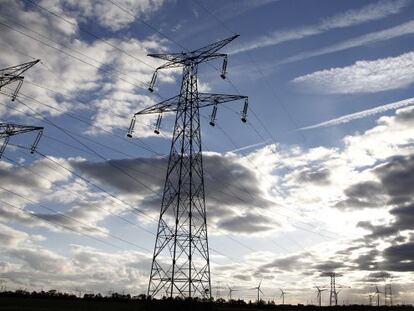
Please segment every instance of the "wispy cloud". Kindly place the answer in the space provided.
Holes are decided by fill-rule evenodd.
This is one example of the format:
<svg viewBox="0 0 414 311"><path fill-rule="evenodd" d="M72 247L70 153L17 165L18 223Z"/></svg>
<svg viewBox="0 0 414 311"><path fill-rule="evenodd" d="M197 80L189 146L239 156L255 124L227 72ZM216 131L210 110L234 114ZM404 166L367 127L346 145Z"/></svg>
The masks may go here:
<svg viewBox="0 0 414 311"><path fill-rule="evenodd" d="M270 140L265 140L265 141L249 145L235 149L228 151L229 152L233 152L233 153L246 150L257 147L262 146L266 144L270 143Z"/></svg>
<svg viewBox="0 0 414 311"><path fill-rule="evenodd" d="M394 27L379 31L370 33L354 38L329 46L315 51L305 52L287 58L279 62L278 61L278 65L297 61L317 56L328 54L345 50L366 45L381 41L387 40L406 35L414 34L414 20L413 20Z"/></svg>
<svg viewBox="0 0 414 311"><path fill-rule="evenodd" d="M278 30L261 37L238 48L232 51L232 53L238 53L260 48L276 45L284 42L301 39L323 33L335 29L353 26L381 19L390 15L399 13L404 7L408 6L412 2L409 0L400 0L396 1L381 1L364 6L358 9L353 9L322 20L319 24L305 26L297 28L284 30Z"/></svg>
<svg viewBox="0 0 414 311"><path fill-rule="evenodd" d="M365 110L354 113L349 114L336 118L316 124L300 128L299 130L307 130L319 128L326 127L334 126L351 122L360 119L378 114L380 114L390 110L395 110L407 106L414 105L414 97L411 98L387 104L370 109Z"/></svg>
<svg viewBox="0 0 414 311"><path fill-rule="evenodd" d="M370 61L358 61L352 65L347 67L329 69L315 72L295 78L292 82L299 85L304 89L327 94L339 94L368 93L385 91L407 87L414 82L414 52L409 52L395 57L391 57Z"/></svg>

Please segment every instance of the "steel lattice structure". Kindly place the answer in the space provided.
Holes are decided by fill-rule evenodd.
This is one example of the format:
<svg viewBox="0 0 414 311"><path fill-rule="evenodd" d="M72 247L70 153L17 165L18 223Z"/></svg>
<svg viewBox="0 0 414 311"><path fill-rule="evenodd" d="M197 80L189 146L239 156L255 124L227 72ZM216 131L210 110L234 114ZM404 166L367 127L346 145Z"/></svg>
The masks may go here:
<svg viewBox="0 0 414 311"><path fill-rule="evenodd" d="M34 142L31 147L31 153L34 153L36 149L42 135L44 127L28 126L9 123L0 123L0 139L4 139L4 141L0 149L0 158L1 158L3 154L11 136L13 136L30 132L37 131L38 133Z"/></svg>
<svg viewBox="0 0 414 311"><path fill-rule="evenodd" d="M9 141L10 137L15 135L22 134L29 132L37 131L38 133L34 142L31 147L31 154L35 151L42 135L44 127L29 126L10 123L0 123L0 139L4 139L2 146L0 148L0 158L1 158ZM10 67L5 68L0 70L0 89L5 86L14 82L18 82L17 86L11 96L12 101L15 100L22 85L24 78L22 74L29 69L39 62L40 60L33 61Z"/></svg>
<svg viewBox="0 0 414 311"><path fill-rule="evenodd" d="M145 109L135 114L128 131L128 137L132 136L137 116L147 114L158 114L155 133L159 133L162 116L163 112L175 112L175 122L162 200L148 289L148 295L153 297L158 296L202 297L211 298L210 262L207 229L207 217L206 212L200 120L200 108L213 106L210 123L214 127L218 104L242 99L245 101L241 121L246 122L248 101L246 96L218 94L198 93L197 67L202 63L219 58L223 58L222 78L226 78L227 55L216 52L239 36L234 36L191 52L168 54L149 54L148 56L162 59L168 62L157 68L150 83L149 90L153 91L158 71L162 69L183 67L183 75L181 85L180 94Z"/></svg>
<svg viewBox="0 0 414 311"><path fill-rule="evenodd" d="M22 74L29 69L39 62L41 60L37 60L33 61L14 66L5 68L0 70L0 89L6 85L11 83L18 82L16 88L11 97L13 102L15 100L20 89L23 83L24 78Z"/></svg>

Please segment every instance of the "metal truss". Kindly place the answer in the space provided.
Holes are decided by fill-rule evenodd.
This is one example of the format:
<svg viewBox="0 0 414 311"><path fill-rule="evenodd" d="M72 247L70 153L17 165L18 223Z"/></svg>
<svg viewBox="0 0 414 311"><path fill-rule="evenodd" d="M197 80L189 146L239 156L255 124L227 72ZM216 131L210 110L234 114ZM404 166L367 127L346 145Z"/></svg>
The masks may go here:
<svg viewBox="0 0 414 311"><path fill-rule="evenodd" d="M31 147L31 153L33 154L35 151L43 133L43 127L29 126L15 124L9 123L0 123L0 139L4 139L3 143L0 149L0 158L1 158L3 154L11 136L13 136L30 132L36 131L38 132L36 137Z"/></svg>
<svg viewBox="0 0 414 311"><path fill-rule="evenodd" d="M37 60L25 63L19 65L6 68L0 70L0 89L5 86L12 83L17 82L18 82L16 88L11 97L11 98L13 102L16 98L18 93L23 83L24 78L22 74L29 69L39 62L41 60Z"/></svg>
<svg viewBox="0 0 414 311"><path fill-rule="evenodd" d="M213 106L210 123L214 125L218 105L237 100L245 100L241 118L244 123L247 117L248 98L246 96L219 94L199 93L197 80L198 64L219 58L223 58L221 77L226 78L227 55L216 52L239 36L234 36L191 52L168 54L149 54L149 56L165 60L168 62L155 70L148 90L153 91L158 70L170 68L183 67L183 75L181 85L180 94L138 112L133 117L127 136L132 137L136 120L139 115L158 114L157 120L154 132L159 133L163 112L175 112L175 122L162 200L148 289L148 295L154 297L159 296L176 297L174 296L211 298L210 262L207 232L207 219L205 203L205 197L200 120L200 109L209 106Z"/></svg>

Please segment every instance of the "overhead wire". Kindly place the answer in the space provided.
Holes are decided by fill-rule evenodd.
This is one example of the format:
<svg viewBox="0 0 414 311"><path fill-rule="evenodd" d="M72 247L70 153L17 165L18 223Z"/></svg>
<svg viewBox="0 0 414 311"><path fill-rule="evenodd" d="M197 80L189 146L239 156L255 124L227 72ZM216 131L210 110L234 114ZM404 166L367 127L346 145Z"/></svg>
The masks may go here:
<svg viewBox="0 0 414 311"><path fill-rule="evenodd" d="M38 202L36 202L17 192L6 188L0 185L0 189L7 192L28 202L31 204L34 204L43 208L50 211L62 216L63 217L79 224L85 227L86 228L98 231L105 235L129 245L141 250L150 251L150 250L135 243L129 241L110 233L105 231L98 227L87 224L74 217L70 216L50 207Z"/></svg>

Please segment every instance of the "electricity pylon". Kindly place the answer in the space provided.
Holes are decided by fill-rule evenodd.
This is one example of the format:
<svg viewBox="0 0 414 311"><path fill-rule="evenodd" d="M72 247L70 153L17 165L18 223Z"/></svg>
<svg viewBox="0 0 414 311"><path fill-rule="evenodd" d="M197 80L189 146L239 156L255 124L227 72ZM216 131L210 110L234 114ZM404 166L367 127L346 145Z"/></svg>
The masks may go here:
<svg viewBox="0 0 414 311"><path fill-rule="evenodd" d="M28 126L9 123L0 123L0 139L4 139L4 141L0 149L0 158L1 158L3 154L11 136L13 136L29 132L37 131L38 133L34 142L31 147L31 153L33 154L35 151L42 135L44 127Z"/></svg>
<svg viewBox="0 0 414 311"><path fill-rule="evenodd" d="M183 67L183 75L181 85L180 94L147 108L135 114L131 122L127 136L131 138L137 115L158 114L156 125L154 132L159 133L163 113L175 112L175 122L162 201L148 289L148 295L154 297L158 295L188 297L211 297L210 263L207 233L207 220L206 213L201 139L200 116L200 109L209 106L214 106L209 124L214 125L218 105L227 102L243 99L245 103L241 118L246 123L248 102L246 96L202 93L198 92L197 72L199 64L215 59L224 58L221 75L223 79L226 77L227 55L217 52L238 36L229 38L190 52L167 54L151 54L147 56L167 60L165 64L156 69L148 89L153 92L158 70L165 69Z"/></svg>
<svg viewBox="0 0 414 311"><path fill-rule="evenodd" d="M14 66L8 67L0 70L0 89L6 85L16 82L18 82L16 88L11 96L13 102L16 98L18 93L23 83L24 78L22 74L29 69L39 62L41 60L37 60L33 61Z"/></svg>
<svg viewBox="0 0 414 311"><path fill-rule="evenodd" d="M10 123L0 123L0 139L5 139L0 149L0 159L3 154L11 136L13 136L29 132L36 131L38 132L37 136L34 142L31 147L31 153L35 153L34 152L39 142L43 132L43 127L29 126L25 125L21 125ZM22 74L29 69L39 62L40 60L33 61L14 66L8 67L0 70L0 89L5 86L14 82L18 82L17 86L11 96L12 101L15 100L21 87L23 83L24 78Z"/></svg>
<svg viewBox="0 0 414 311"><path fill-rule="evenodd" d="M336 306L338 303L338 293L336 289L336 277L340 275L334 272L328 272L323 274L326 276L330 277L330 296L329 305L332 306Z"/></svg>

